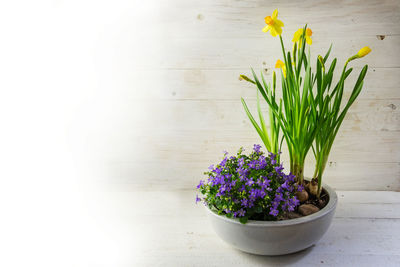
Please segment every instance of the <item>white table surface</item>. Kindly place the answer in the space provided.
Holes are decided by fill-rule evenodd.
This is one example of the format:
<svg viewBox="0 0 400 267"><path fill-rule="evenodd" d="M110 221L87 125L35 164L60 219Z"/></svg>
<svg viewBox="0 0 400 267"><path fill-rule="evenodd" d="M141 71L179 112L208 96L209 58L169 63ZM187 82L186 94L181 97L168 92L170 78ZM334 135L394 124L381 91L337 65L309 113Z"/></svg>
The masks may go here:
<svg viewBox="0 0 400 267"><path fill-rule="evenodd" d="M99 210L91 210L91 215L98 223L98 227L107 233L108 240L113 240L112 247L120 258L118 264L122 266L289 266L400 266L400 192L371 191L367 192L355 191L338 191L339 202L333 222L329 230L317 244L306 250L292 255L271 257L251 255L232 248L217 237L207 219L205 211L201 204L195 205L195 191L186 191L110 192L98 194L93 203Z"/></svg>

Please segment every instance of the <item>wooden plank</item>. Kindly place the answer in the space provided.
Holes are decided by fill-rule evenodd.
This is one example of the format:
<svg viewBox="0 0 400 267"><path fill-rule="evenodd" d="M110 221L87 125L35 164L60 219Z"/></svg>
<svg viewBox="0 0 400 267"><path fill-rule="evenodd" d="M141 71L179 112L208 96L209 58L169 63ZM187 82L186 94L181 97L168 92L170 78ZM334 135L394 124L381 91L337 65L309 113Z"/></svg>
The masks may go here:
<svg viewBox="0 0 400 267"><path fill-rule="evenodd" d="M249 68L245 68L241 70L216 70L198 69L176 70L144 70L132 71L128 82L119 84L122 95L128 99L143 100L238 100L242 97L246 99L256 99L256 92L254 86L238 79L240 74L245 74L251 77ZM370 68L365 79L364 88L358 99L400 99L400 68ZM355 68L352 75L348 77L346 92L351 91L351 87L357 78L360 68ZM272 77L272 71L277 71L273 66L268 66L268 70L263 72L267 81L271 81ZM337 69L336 75L339 75L340 69ZM276 91L280 92L280 85ZM255 69L258 74L260 69Z"/></svg>
<svg viewBox="0 0 400 267"><path fill-rule="evenodd" d="M229 131L251 129L253 127L248 118L239 99L235 100L193 100L171 101L148 101L123 99L119 97L121 102L119 108L121 112L131 113L127 119L131 119L135 127L139 127L142 129L168 131L186 130L197 131L209 129L219 129ZM369 99L358 99L353 105L349 111L341 128L342 133L350 131L354 133L368 131L400 131L400 99L371 100ZM256 106L256 101L253 99L245 99L249 108L258 121ZM267 104L263 101L262 105L267 111ZM264 117L268 117L267 112Z"/></svg>
<svg viewBox="0 0 400 267"><path fill-rule="evenodd" d="M164 44L161 48L153 39L144 40L140 47L132 51L126 51L121 58L117 57L113 61L119 64L127 64L135 69L194 69L198 68L207 69L234 69L245 70L250 67L257 68L261 68L264 61L266 65L272 67L281 56L279 39L264 38L248 38L238 39L232 38L216 39L212 38L208 39L190 39L186 38L180 39L174 39L166 38L159 41ZM387 36L383 41L377 39L376 36L369 36L353 38L348 38L332 40L323 39L315 42L312 48L312 55L314 58L319 54L325 54L331 43L334 42L334 49L332 53L332 57L337 57L339 66L344 64L347 59L358 52L359 49L367 45L373 49L373 52L366 58L355 60L349 64L353 67L361 67L366 64L373 68L377 68L400 67L399 60L400 35ZM292 48L291 38L285 39L285 45ZM153 54L150 58L144 51L148 51ZM389 57L387 51L392 51ZM384 62L379 59L385 58Z"/></svg>
<svg viewBox="0 0 400 267"><path fill-rule="evenodd" d="M352 265L375 266L379 265L396 266L400 263L400 219L386 218L389 213L382 213L379 206L375 206L370 210L377 218L365 218L365 204L370 204L371 196L377 205L391 205L387 201L400 202L400 193L388 192L338 192L338 196L345 193L346 197L339 200L338 212L329 230L316 245L302 252L286 256L274 257L268 257L256 256L241 252L232 248L217 237L208 221L204 208L200 205L194 205L194 191L166 191L95 193L88 201L88 207L94 206L91 213L92 219L109 218L101 223L101 227L110 224L119 226L115 228L108 228L104 238L112 239L114 244L123 244L121 253L129 253L130 257L122 254L125 264L133 263L142 266L223 266L227 265L244 266L263 266L292 265L299 266L310 265L347 266ZM348 209L350 203L345 198L353 200L359 199L359 204L355 203ZM342 212L352 210L352 214ZM154 219L155 213L158 219Z"/></svg>
<svg viewBox="0 0 400 267"><path fill-rule="evenodd" d="M213 161L204 159L192 158L185 153L182 157L172 160L160 159L156 159L152 162L142 161L117 162L113 161L107 161L99 162L95 165L101 166L95 172L95 179L102 181L114 190L132 191L140 189L144 190L167 189L187 189L194 188L198 183L200 179L204 179L203 173ZM329 164L324 175L324 182L337 189L342 190L389 190L400 191L400 165L397 163L357 163L335 162L335 166L340 166L332 168ZM305 168L307 177L313 174L314 164L306 164ZM159 174L162 169L162 175Z"/></svg>
<svg viewBox="0 0 400 267"><path fill-rule="evenodd" d="M223 149L233 153L240 145L250 150L253 143L260 143L257 134L249 128L243 131L208 130L188 131L164 131L156 129L148 130L139 129L144 133L132 133L135 129L128 130L123 134L107 135L106 139L102 137L93 137L87 139L85 145L90 153L86 156L91 158L91 163L84 166L95 179L104 179L108 183L130 188L192 188L203 176L202 174L210 164L220 160ZM374 132L361 134L349 132L339 134L330 156L324 179L328 183L338 189L359 190L400 190L400 173L398 132ZM314 168L311 151L305 169L306 176L312 176ZM284 166L288 166L289 159L284 148L283 159Z"/></svg>
<svg viewBox="0 0 400 267"><path fill-rule="evenodd" d="M168 32L168 35L175 38L185 36L201 38L210 37L221 38L221 36L229 36L238 38L259 36L266 16L275 8L279 8L279 16L285 23L284 31L293 32L302 25L306 23L314 30L314 35L326 32L329 25L334 25L327 35L336 37L340 35L352 36L356 34L360 35L377 34L399 34L399 4L395 1L352 1L345 4L329 1L318 1L318 5L313 1L301 1L302 13L298 14L298 6L288 1L242 1L236 2L218 0L220 1L174 1L174 5L159 3L158 16L151 16L149 22L158 22L159 30L163 32ZM154 27L153 31L158 30Z"/></svg>

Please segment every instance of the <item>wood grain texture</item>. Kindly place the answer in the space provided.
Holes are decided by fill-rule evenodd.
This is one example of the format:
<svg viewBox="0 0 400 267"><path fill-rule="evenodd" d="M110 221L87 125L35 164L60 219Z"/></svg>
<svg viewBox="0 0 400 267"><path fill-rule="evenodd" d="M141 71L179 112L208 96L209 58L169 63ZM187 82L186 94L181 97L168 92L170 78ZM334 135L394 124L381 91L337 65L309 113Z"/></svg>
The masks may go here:
<svg viewBox="0 0 400 267"><path fill-rule="evenodd" d="M346 59L364 46L369 45L373 50L367 57L351 62L354 72L349 78L345 93L347 97L363 65L368 63L369 69L363 91L349 112L336 139L325 175L325 182L340 190L400 190L400 2L395 0L317 1L260 1L256 0L236 1L221 0L187 1L182 0L162 1L151 0L142 5L124 4L113 9L119 15L111 18L99 35L92 53L98 85L91 96L91 104L80 111L81 122L72 122L72 127L82 130L86 134L75 145L86 159L85 163L80 162L94 178L122 190L149 189L179 189L192 188L202 176L207 166L219 159L223 150L235 151L241 146L248 148L261 141L247 119L240 102L240 97L244 97L250 106L251 110L255 111L256 89L237 78L242 73L249 74L250 67L263 72L269 80L276 60L281 56L279 41L260 31L264 24L263 18L277 7L285 24L283 35L285 46L291 47L292 33L306 22L313 31L312 56L322 55L333 42L332 56L338 58L338 72ZM310 152L306 167L306 175L313 175L313 160ZM284 156L286 167L289 160Z"/></svg>
<svg viewBox="0 0 400 267"><path fill-rule="evenodd" d="M380 192L338 191L339 202L335 216L331 226L319 242L307 250L287 256L272 257L251 255L232 248L217 237L210 224L203 206L194 204L195 191L191 190L178 191L154 191L116 192L98 193L88 200L89 206L93 205L96 209L91 209L91 216L100 223L99 228L107 227L102 220L103 216L118 221L118 227L108 229L106 235L125 257L120 259L121 264L140 266L299 266L398 266L400 262L400 215L398 211L400 200L400 192Z"/></svg>

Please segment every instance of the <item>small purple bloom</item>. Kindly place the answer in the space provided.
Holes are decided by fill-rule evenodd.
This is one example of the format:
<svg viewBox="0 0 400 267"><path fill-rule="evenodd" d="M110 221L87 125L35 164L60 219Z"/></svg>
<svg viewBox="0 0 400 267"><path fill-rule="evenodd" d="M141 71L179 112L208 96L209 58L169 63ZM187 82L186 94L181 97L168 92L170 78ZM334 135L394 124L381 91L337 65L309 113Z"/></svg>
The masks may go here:
<svg viewBox="0 0 400 267"><path fill-rule="evenodd" d="M274 168L277 173L282 173L280 172L284 169L282 165L281 165L274 167Z"/></svg>
<svg viewBox="0 0 400 267"><path fill-rule="evenodd" d="M278 210L276 209L271 209L269 213L271 215L275 217L278 215Z"/></svg>
<svg viewBox="0 0 400 267"><path fill-rule="evenodd" d="M196 204L201 201L201 197L200 199L196 193Z"/></svg>
<svg viewBox="0 0 400 267"><path fill-rule="evenodd" d="M279 193L275 195L275 197L274 201L276 202L280 202L284 200L281 194L279 194Z"/></svg>
<svg viewBox="0 0 400 267"><path fill-rule="evenodd" d="M252 179L249 179L246 183L246 185L251 186L255 183L254 182Z"/></svg>
<svg viewBox="0 0 400 267"><path fill-rule="evenodd" d="M302 185L298 185L297 190L298 191L300 192L304 190L304 186Z"/></svg>
<svg viewBox="0 0 400 267"><path fill-rule="evenodd" d="M242 209L240 209L237 213L238 217L243 217L245 215L246 211Z"/></svg>
<svg viewBox="0 0 400 267"><path fill-rule="evenodd" d="M260 153L261 145L257 144L254 144L254 148L253 149L256 153Z"/></svg>
<svg viewBox="0 0 400 267"><path fill-rule="evenodd" d="M225 166L228 159L226 157L220 162L220 166L226 167Z"/></svg>
<svg viewBox="0 0 400 267"><path fill-rule="evenodd" d="M202 180L199 181L201 182L197 185L197 189L199 189L203 184L204 186L204 181Z"/></svg>

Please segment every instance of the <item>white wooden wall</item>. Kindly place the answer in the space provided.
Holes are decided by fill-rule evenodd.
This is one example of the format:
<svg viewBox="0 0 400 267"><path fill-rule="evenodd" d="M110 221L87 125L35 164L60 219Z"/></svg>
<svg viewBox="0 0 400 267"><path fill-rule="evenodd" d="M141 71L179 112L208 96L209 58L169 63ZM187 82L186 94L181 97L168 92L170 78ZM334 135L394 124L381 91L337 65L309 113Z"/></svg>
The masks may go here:
<svg viewBox="0 0 400 267"><path fill-rule="evenodd" d="M275 62L281 55L278 39L262 32L265 17L278 7L280 19L284 22L283 37L287 47L291 47L291 39L295 30L307 23L313 31L312 55L323 54L332 42L332 55L338 57L338 67L342 66L345 59L367 45L372 48L371 55L351 63L357 73L364 64L369 64L369 69L361 95L350 111L335 142L325 174L325 181L340 190L400 190L400 1L392 0L321 1L201 0L162 0L127 1L42 1L35 3L27 2L20 6L15 3L2 3L1 25L13 25L13 29L3 26L2 35L7 42L2 42L2 71L7 93L2 99L2 114L13 114L15 123L8 121L9 134L3 130L4 148L34 168L51 169L55 173L74 166L74 171L68 171L69 177L80 176L103 185L109 190L192 189L203 177L203 173L210 164L221 158L223 150L234 152L241 146L250 149L254 143L262 143L241 107L240 97L244 97L254 112L256 89L237 78L242 73L249 74L250 67L262 71L270 78ZM28 168L21 170L16 162L9 173L19 170L24 177L29 177ZM312 175L314 166L311 159L306 166L306 175ZM67 160L70 167L57 165ZM39 160L38 150L46 160ZM56 156L61 151L64 155L61 159ZM19 105L11 104L10 97ZM4 157L5 162L10 159L9 155ZM29 133L29 137L23 137L23 133ZM13 137L19 141L10 143Z"/></svg>
<svg viewBox="0 0 400 267"><path fill-rule="evenodd" d="M84 122L82 126L87 134L86 147L91 164L88 168L109 185L119 190L146 189L180 189L193 188L209 165L219 159L224 149L234 152L241 146L250 149L253 143L262 143L242 109L239 97L244 97L255 112L255 88L239 80L238 76L243 73L249 74L250 66L270 77L276 60L281 57L279 41L261 31L265 17L278 7L280 19L285 23L283 35L287 47L291 47L291 39L295 30L307 23L313 32L312 56L324 53L333 42L333 56L338 57L340 69L346 59L368 44L372 49L371 55L351 63L357 73L364 64L370 64L362 94L350 111L334 145L325 174L325 181L340 190L400 190L400 1L284 1L172 0L142 2L111 8L112 21L105 23L109 15L99 16L98 21L91 22L99 31L93 47L93 70L98 76L96 87L85 103L87 119L96 121L90 127ZM306 174L311 176L314 167L311 159L306 165Z"/></svg>

